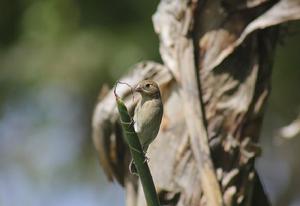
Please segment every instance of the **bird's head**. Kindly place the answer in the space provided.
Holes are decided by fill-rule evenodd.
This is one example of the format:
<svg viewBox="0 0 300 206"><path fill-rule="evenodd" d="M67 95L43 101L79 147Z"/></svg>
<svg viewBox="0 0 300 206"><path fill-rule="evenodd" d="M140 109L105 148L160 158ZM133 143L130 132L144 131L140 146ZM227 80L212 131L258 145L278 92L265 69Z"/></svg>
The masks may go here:
<svg viewBox="0 0 300 206"><path fill-rule="evenodd" d="M156 98L160 97L160 92L158 84L155 81L151 80L141 80L136 86L134 90L140 93L142 97L145 97Z"/></svg>

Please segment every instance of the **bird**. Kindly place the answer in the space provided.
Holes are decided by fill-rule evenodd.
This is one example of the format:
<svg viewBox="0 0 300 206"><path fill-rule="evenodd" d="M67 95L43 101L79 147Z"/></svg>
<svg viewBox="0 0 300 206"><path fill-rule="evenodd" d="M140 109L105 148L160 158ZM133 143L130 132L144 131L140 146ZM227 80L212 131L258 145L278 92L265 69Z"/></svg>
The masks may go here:
<svg viewBox="0 0 300 206"><path fill-rule="evenodd" d="M141 81L135 86L134 91L139 93L141 96L136 106L134 111L134 115L133 119L135 132L136 132L142 147L144 154L146 154L149 145L153 142L157 135L159 131L162 118L163 114L163 105L160 90L158 85L155 81L147 79ZM130 172L135 173L136 170L134 166L131 161L130 168Z"/></svg>

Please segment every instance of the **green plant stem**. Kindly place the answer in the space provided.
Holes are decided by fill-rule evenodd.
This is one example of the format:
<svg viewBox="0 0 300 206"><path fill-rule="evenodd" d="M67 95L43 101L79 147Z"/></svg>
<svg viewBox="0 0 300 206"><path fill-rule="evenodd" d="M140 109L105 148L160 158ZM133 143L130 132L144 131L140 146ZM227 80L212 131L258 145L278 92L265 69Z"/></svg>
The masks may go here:
<svg viewBox="0 0 300 206"><path fill-rule="evenodd" d="M146 159L139 140L137 135L134 129L134 124L123 101L115 93L118 110L120 115L121 123L126 141L128 143L131 154L139 176L141 181L146 200L148 206L160 206L159 200L156 191L155 187Z"/></svg>

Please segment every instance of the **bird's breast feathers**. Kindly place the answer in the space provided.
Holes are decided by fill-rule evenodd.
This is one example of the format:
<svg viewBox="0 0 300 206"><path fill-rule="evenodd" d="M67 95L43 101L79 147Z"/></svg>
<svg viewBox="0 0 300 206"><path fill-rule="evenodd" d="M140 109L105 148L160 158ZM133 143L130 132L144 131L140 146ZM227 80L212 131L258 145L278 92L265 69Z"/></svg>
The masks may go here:
<svg viewBox="0 0 300 206"><path fill-rule="evenodd" d="M158 133L163 113L163 108L162 103L160 99L153 99L142 102L144 101L139 101L136 107L134 117L134 127L143 146L149 146L144 144L149 144L153 141L157 134Z"/></svg>

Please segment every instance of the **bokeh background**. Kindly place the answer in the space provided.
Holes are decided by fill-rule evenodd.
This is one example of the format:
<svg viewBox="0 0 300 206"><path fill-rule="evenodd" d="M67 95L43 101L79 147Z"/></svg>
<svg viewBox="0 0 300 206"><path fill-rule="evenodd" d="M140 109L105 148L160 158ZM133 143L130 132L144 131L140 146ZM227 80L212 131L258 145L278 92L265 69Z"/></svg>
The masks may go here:
<svg viewBox="0 0 300 206"><path fill-rule="evenodd" d="M124 194L120 185L108 183L98 163L91 139L91 117L101 85L105 83L111 85L134 64L142 60L149 60L161 61L158 52L158 39L153 31L151 16L155 11L158 1L149 1L129 0L123 1L111 0L0 0L0 206L69 206L124 205ZM272 202L276 205L300 205L300 137L282 141L274 138L276 130L292 121L300 112L300 60L299 56L300 46L300 24L294 23L289 25L294 32L281 38L282 44L278 45L273 76L273 89L268 106L261 141L265 152L257 163L257 168Z"/></svg>

